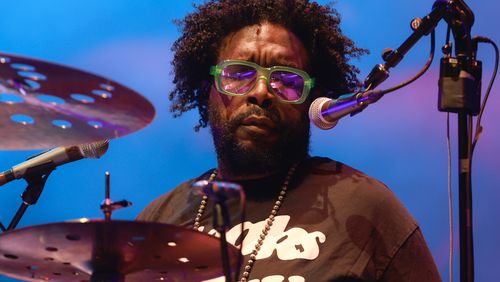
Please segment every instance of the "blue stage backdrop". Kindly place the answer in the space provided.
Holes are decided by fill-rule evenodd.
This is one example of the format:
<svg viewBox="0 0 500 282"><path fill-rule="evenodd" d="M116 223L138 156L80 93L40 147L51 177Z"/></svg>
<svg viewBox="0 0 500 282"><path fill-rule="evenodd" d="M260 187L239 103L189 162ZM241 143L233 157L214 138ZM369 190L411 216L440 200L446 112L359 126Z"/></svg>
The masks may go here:
<svg viewBox="0 0 500 282"><path fill-rule="evenodd" d="M112 199L128 199L134 203L133 207L115 212L114 219L133 219L152 200L188 178L193 177L216 165L210 134L206 129L196 134L193 130L198 118L195 111L176 119L171 116L167 96L172 87L170 46L180 34L173 22L193 9L189 1L117 0L37 1L2 1L2 15L0 19L0 51L61 63L108 77L136 90L152 102L157 112L156 119L146 129L112 141L108 153L100 160L83 160L62 166L53 172L37 205L29 208L19 227L63 221L82 217L102 218L99 206L104 196L104 172L111 171ZM445 24L438 26L436 60L427 73L412 85L387 96L355 117L343 119L334 130L324 131L313 129L311 154L331 157L351 165L383 181L393 190L421 225L444 280L448 280L448 209L446 131L446 114L437 111L437 83L439 68L440 48L445 42ZM494 87L484 115L484 130L474 156L473 175L476 281L497 281L500 267L500 226L497 221L500 214L500 171L499 86ZM335 5L342 14L342 30L360 46L371 50L371 54L353 62L361 69L360 78L364 78L374 65L383 62L379 54L387 47L397 48L411 33L410 22L414 17L422 17L431 11L433 1L400 1L390 0L368 1L340 1ZM477 17L472 34L486 36L498 41L500 37L499 2L494 0L467 1ZM426 37L416 45L399 66L391 71L391 77L382 87L391 86L412 76L423 66L429 53L430 39ZM24 181L16 181L0 187L0 221L7 225L21 202L19 196L25 186ZM0 168L5 170L39 151L1 151ZM480 45L479 58L484 61L483 91L493 70L494 57L492 47ZM456 168L454 163L453 176L455 242L458 242ZM451 115L452 145L456 146L456 117ZM453 271L458 280L458 259ZM452 159L456 161L456 147L452 147ZM0 281L17 281L0 275Z"/></svg>

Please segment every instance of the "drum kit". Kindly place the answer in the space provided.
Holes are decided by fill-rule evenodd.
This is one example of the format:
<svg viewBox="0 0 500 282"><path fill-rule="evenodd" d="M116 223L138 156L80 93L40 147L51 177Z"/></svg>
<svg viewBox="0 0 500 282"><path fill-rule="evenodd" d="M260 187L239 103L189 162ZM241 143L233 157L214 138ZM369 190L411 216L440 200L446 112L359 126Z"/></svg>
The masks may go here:
<svg viewBox="0 0 500 282"><path fill-rule="evenodd" d="M86 281L97 282L120 281L200 281L223 276L223 262L218 239L200 232L166 224L147 222L110 220L113 210L128 206L128 201L112 202L109 196L109 175L107 173L106 198L101 207L105 218L101 220L81 219L67 222L46 224L18 229L9 228L0 235L0 274L27 281ZM134 91L113 81L90 73L65 66L25 57L0 53L0 150L26 150L88 143L123 136L143 128L153 120L155 111L151 103ZM229 264L233 270L237 264L238 250L229 245Z"/></svg>

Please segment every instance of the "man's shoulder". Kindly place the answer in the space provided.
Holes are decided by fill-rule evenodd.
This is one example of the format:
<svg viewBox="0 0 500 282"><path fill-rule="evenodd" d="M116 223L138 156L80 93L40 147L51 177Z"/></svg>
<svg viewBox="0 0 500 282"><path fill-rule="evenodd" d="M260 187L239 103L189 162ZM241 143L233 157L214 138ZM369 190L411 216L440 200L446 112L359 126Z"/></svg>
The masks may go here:
<svg viewBox="0 0 500 282"><path fill-rule="evenodd" d="M304 185L309 191L313 190L319 192L314 196L319 199L323 194L332 209L331 216L350 241L366 249L375 260L373 267L384 270L392 259L411 235L415 233L418 228L418 224L393 192L382 182L354 168L339 162L326 158L316 158L311 161L317 162L312 166L308 175L304 181ZM361 267L359 271L361 274L366 264L359 261ZM356 266L352 271L356 273Z"/></svg>
<svg viewBox="0 0 500 282"><path fill-rule="evenodd" d="M403 229L408 232L416 228L417 224L392 190L387 187L384 183L352 167L337 161L327 158L320 158L316 157L311 160L311 165L308 175L304 180L304 184L309 189L326 190L330 201L338 207L343 207L344 212L351 215L355 214L363 216L370 220L378 222L382 218L391 219L395 221L402 221Z"/></svg>
<svg viewBox="0 0 500 282"><path fill-rule="evenodd" d="M313 180L315 180L331 187L331 189L335 189L340 192L362 192L369 195L373 194L375 196L379 195L392 194L392 191L381 181L357 169L338 161L323 157L312 157L309 162L308 176Z"/></svg>

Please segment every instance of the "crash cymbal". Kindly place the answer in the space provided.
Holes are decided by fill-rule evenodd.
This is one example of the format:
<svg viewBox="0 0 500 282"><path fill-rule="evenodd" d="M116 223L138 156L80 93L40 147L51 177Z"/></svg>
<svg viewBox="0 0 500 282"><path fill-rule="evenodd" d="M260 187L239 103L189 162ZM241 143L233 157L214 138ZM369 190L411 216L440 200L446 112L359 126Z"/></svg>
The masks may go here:
<svg viewBox="0 0 500 282"><path fill-rule="evenodd" d="M150 102L136 92L111 80L83 71L69 67L34 59L0 53L0 150L14 150L37 149L59 146L87 143L99 140L116 138L134 132L148 125L154 117L155 111Z"/></svg>
<svg viewBox="0 0 500 282"><path fill-rule="evenodd" d="M63 222L30 227L7 232L0 235L0 273L27 281L124 281L128 282L151 281L200 281L224 275L223 274L219 239L200 232L166 224L135 221L88 221L82 220L75 222ZM233 270L236 265L238 250L229 245L230 263Z"/></svg>

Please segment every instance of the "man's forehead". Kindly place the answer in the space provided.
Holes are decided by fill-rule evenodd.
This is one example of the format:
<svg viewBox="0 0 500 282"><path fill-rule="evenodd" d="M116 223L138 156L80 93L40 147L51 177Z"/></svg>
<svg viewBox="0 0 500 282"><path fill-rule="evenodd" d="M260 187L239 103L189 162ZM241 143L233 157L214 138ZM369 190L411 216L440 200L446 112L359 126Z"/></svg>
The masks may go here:
<svg viewBox="0 0 500 282"><path fill-rule="evenodd" d="M303 67L307 58L307 54L301 41L289 30L279 25L271 24L266 22L257 25L247 26L229 35L223 40L219 54L219 61L229 59L237 59L253 61L264 66L282 65L296 67Z"/></svg>

